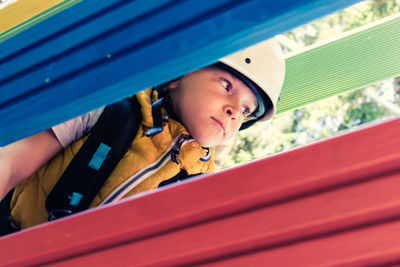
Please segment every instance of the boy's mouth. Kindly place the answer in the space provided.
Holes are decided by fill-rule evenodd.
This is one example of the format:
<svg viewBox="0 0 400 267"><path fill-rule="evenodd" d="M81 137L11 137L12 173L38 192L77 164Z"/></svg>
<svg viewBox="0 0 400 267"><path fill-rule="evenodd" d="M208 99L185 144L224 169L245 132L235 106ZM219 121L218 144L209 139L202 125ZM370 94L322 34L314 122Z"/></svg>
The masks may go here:
<svg viewBox="0 0 400 267"><path fill-rule="evenodd" d="M220 127L223 131L224 135L225 133L225 127L223 123L217 119L213 117L211 117Z"/></svg>

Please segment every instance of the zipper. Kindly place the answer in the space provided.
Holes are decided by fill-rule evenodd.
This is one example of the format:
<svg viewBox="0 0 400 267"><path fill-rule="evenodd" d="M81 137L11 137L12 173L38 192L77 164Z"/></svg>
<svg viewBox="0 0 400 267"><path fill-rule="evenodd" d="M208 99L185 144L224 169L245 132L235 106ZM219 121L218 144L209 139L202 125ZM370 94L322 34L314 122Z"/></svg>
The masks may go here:
<svg viewBox="0 0 400 267"><path fill-rule="evenodd" d="M159 170L171 159L177 163L176 159L180 149L183 145L187 143L184 137L182 135L178 136L163 154L154 162L141 170L130 177L123 183L112 192L102 201L100 205L104 205L109 203L118 201L135 187L143 181Z"/></svg>

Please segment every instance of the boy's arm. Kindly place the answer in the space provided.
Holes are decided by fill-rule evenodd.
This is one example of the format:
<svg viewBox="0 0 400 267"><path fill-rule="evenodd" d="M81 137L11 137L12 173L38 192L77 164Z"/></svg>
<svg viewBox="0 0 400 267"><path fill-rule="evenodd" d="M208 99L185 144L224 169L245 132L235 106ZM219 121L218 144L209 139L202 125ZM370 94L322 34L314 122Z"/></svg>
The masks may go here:
<svg viewBox="0 0 400 267"><path fill-rule="evenodd" d="M58 152L63 148L51 129L47 130L0 148L0 200L3 199L7 192L29 177L40 167L54 156Z"/></svg>

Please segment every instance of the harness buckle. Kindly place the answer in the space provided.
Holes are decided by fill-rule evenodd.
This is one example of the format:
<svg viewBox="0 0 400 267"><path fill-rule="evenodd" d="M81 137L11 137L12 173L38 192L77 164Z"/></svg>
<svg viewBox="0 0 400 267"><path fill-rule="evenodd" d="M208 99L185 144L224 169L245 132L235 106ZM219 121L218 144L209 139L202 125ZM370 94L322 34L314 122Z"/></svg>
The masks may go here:
<svg viewBox="0 0 400 267"><path fill-rule="evenodd" d="M61 209L56 209L49 212L48 221L52 221L60 218L65 217L72 214L72 212L71 210Z"/></svg>

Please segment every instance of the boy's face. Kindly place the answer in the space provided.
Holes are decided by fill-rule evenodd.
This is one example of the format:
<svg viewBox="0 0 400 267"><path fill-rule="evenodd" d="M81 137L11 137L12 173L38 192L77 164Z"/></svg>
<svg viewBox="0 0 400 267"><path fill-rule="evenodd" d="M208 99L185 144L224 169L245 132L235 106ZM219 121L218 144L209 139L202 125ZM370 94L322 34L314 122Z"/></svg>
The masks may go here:
<svg viewBox="0 0 400 267"><path fill-rule="evenodd" d="M184 76L180 79L170 84L170 94L173 102L174 110L194 138L203 146L213 146L223 144L234 136L239 129L244 119L256 109L258 104L257 99L250 89L236 77L221 69L213 67L207 67L188 74Z"/></svg>

